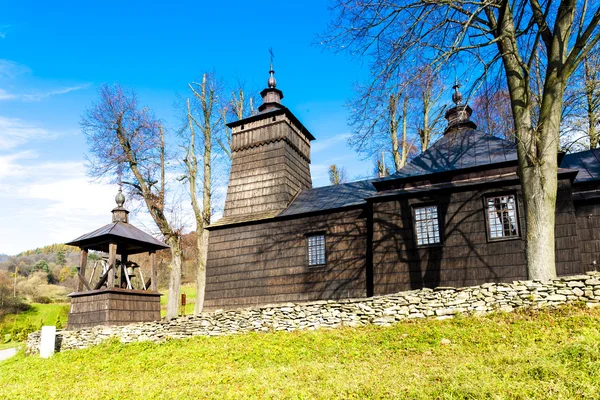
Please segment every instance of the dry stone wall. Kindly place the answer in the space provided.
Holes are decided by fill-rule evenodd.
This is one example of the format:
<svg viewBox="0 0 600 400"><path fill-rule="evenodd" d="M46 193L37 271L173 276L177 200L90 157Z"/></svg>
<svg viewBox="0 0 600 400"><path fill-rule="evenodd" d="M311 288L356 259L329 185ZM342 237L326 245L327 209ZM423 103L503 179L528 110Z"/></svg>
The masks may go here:
<svg viewBox="0 0 600 400"><path fill-rule="evenodd" d="M218 336L251 332L310 330L322 328L355 327L371 324L386 326L408 319L427 318L447 319L457 314L480 315L496 311L512 311L518 308L527 307L537 308L552 307L574 302L584 302L590 307L600 306L600 272L589 272L585 275L565 277L550 282L528 281L517 281L513 283L489 283L478 286L459 288L439 287L435 289L422 289L369 298L272 305L226 311L217 311L196 316L182 317L174 320L132 324L125 326L102 326L71 331L57 331L57 351L84 348L95 345L114 337L124 343L143 341L159 342L164 340L197 336ZM40 332L29 334L26 350L29 354L39 354Z"/></svg>

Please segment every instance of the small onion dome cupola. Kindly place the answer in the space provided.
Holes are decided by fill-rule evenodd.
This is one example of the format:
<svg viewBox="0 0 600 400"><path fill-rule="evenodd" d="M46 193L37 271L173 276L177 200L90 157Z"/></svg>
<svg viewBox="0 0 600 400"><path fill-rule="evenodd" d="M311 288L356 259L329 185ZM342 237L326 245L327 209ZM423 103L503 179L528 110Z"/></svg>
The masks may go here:
<svg viewBox="0 0 600 400"><path fill-rule="evenodd" d="M274 76L275 70L274 72L272 61L270 65L268 84L268 87L266 88L260 93L264 102L258 108L260 112L273 109L279 109L284 108L281 103L281 101L284 97L282 91L276 88L277 83Z"/></svg>
<svg viewBox="0 0 600 400"><path fill-rule="evenodd" d="M455 105L446 111L445 117L448 122L448 125L443 135L463 129L476 129L477 127L475 123L470 120L472 113L472 109L467 105L463 103L463 96L459 89L460 85L457 81L453 87L454 91L452 95L452 99Z"/></svg>
<svg viewBox="0 0 600 400"><path fill-rule="evenodd" d="M116 203L117 203L117 207L112 210L112 222L114 223L119 222L128 223L128 217L129 211L124 208L124 204L126 199L122 192L120 187L115 199Z"/></svg>

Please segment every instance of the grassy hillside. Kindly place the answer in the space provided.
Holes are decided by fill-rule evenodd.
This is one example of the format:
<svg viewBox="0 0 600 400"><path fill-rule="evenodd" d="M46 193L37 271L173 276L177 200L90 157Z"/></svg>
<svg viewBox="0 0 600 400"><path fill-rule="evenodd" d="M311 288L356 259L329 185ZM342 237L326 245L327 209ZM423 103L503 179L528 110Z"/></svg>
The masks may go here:
<svg viewBox="0 0 600 400"><path fill-rule="evenodd" d="M585 399L600 398L600 309L570 307L553 311L500 314L482 318L468 317L445 321L425 320L402 323L386 328L371 327L286 333L282 332L172 341L162 344L140 343L128 345L112 343L85 350L60 353L48 360L19 355L0 364L0 398L22 399L81 398L94 399L117 398L171 399L182 398L330 398L501 399Z"/></svg>
<svg viewBox="0 0 600 400"><path fill-rule="evenodd" d="M33 303L29 310L16 315L7 315L0 319L0 349L8 347L14 347L21 344L18 339L12 336L25 336L26 332L22 335L18 334L24 330L31 332L38 329L43 325L55 325L59 316L61 322L65 327L68 318L69 304L37 304Z"/></svg>

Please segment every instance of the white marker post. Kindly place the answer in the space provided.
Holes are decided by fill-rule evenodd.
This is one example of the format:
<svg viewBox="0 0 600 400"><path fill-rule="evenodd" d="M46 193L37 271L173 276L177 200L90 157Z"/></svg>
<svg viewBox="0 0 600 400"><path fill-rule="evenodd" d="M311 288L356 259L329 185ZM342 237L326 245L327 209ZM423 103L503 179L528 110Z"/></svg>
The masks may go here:
<svg viewBox="0 0 600 400"><path fill-rule="evenodd" d="M43 358L47 358L53 355L55 351L56 330L56 326L43 326L41 331L40 348L40 356Z"/></svg>

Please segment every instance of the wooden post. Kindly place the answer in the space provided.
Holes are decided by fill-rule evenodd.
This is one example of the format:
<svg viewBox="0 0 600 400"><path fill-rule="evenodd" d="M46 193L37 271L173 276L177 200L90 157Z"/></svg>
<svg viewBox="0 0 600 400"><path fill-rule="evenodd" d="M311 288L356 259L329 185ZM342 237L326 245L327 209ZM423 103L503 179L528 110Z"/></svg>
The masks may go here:
<svg viewBox="0 0 600 400"><path fill-rule="evenodd" d="M157 281L156 260L156 256L155 251L151 251L150 254L150 269L151 281L150 290L155 291L157 291Z"/></svg>
<svg viewBox="0 0 600 400"><path fill-rule="evenodd" d="M80 261L79 272L80 276L85 277L85 271L87 263L88 251L87 249L82 249L80 255ZM77 286L77 291L79 292L83 291L84 287L84 283L79 278Z"/></svg>
<svg viewBox="0 0 600 400"><path fill-rule="evenodd" d="M114 287L114 276L116 269L117 244L112 243L110 244L109 245L109 268L111 267L113 268L109 271L108 278L108 289L113 289Z"/></svg>
<svg viewBox="0 0 600 400"><path fill-rule="evenodd" d="M126 268L127 258L128 260L127 254L121 254L121 259L120 278L119 287L123 289L123 286L127 287L127 283L128 279L125 275L127 274Z"/></svg>

